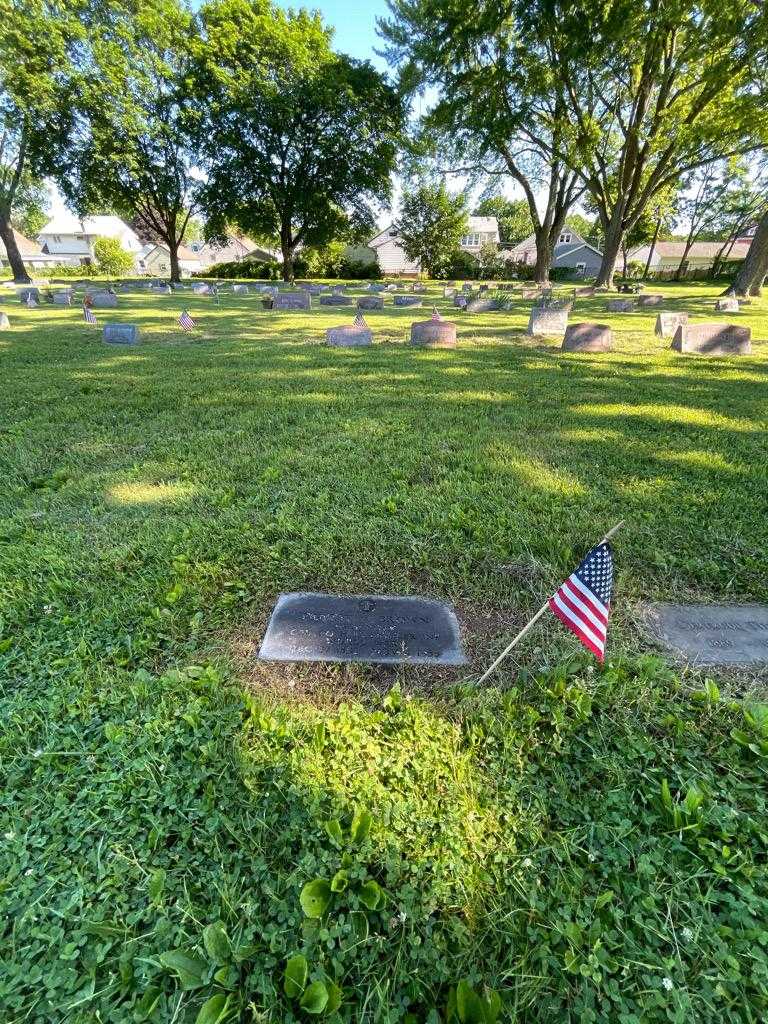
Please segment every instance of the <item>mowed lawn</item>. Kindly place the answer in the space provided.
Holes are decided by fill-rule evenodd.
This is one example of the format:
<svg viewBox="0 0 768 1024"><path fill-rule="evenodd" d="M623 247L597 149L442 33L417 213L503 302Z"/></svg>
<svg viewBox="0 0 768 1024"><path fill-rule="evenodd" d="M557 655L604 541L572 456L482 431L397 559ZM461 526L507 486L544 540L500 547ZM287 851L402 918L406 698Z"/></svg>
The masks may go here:
<svg viewBox="0 0 768 1024"><path fill-rule="evenodd" d="M766 782L768 715L760 672L694 673L659 652L643 621L643 601L766 601L768 586L768 299L756 300L737 314L715 314L716 286L661 285L666 308L753 328L753 356L727 359L680 356L654 336L654 310L607 315L604 298L579 299L569 319L611 324L615 351L600 355L561 354L558 341L525 336L530 302L484 316L455 312L434 286L419 309L364 312L376 340L369 350L328 349L323 330L353 318L354 307L267 313L256 296L120 295L118 310L97 310L98 330L83 325L79 307L29 309L0 295L13 327L0 335L0 1019L7 1022L398 1021L492 1020L501 994L500 1021L760 1021L768 1014L768 908ZM259 665L255 656L274 598L282 591L425 594L455 603L472 663L462 671ZM559 624L546 620L482 692L474 686L480 672L605 531L622 518L627 523L616 539L617 583L606 668L600 671ZM456 350L415 350L405 343L411 321L429 316L433 302L460 325ZM143 344L126 350L101 343L103 322L137 323ZM299 894L314 879L329 901L320 918L306 916ZM284 986L286 961L306 957L306 983ZM175 322L184 307L199 323L187 336Z"/></svg>

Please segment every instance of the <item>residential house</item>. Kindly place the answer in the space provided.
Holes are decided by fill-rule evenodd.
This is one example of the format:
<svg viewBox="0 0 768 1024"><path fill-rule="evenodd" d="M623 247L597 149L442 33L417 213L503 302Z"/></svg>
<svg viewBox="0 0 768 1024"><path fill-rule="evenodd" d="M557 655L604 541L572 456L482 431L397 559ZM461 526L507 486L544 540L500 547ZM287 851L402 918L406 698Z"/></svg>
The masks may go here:
<svg viewBox="0 0 768 1024"><path fill-rule="evenodd" d="M559 268L569 268L582 277L592 277L596 275L602 262L602 253L595 247L589 243L573 228L566 224L562 230L555 245L550 269ZM535 236L531 235L513 247L500 252L501 256L511 262L533 265L536 261L536 247Z"/></svg>
<svg viewBox="0 0 768 1024"><path fill-rule="evenodd" d="M189 248L195 252L203 269L218 263L239 261L247 258L267 262L275 262L279 257L279 253L262 246L258 245L246 236L232 236L227 238L224 245L219 245L209 242L200 242L190 243Z"/></svg>
<svg viewBox="0 0 768 1024"><path fill-rule="evenodd" d="M109 215L88 216L81 219L67 211L63 211L55 216L47 223L38 236L38 240L44 252L56 257L56 262L65 265L88 265L95 261L94 246L97 239L103 237L116 239L127 252L137 255L142 250L142 244L136 233L123 221L118 217Z"/></svg>
<svg viewBox="0 0 768 1024"><path fill-rule="evenodd" d="M13 233L21 256L25 265L29 269L39 269L54 265L58 262L56 258L44 253L38 243L25 237L13 228ZM9 263L5 246L0 239L0 267L8 267Z"/></svg>
<svg viewBox="0 0 768 1024"><path fill-rule="evenodd" d="M390 225L371 239L365 247L350 247L345 254L348 259L371 263L377 260L381 271L384 275L397 274L414 275L419 273L421 268L419 261L409 260L403 249L398 231L394 225ZM467 231L461 240L460 247L465 251L477 256L483 246L489 244L498 245L500 239L497 219L493 217L477 217L473 216L468 218Z"/></svg>
<svg viewBox="0 0 768 1024"><path fill-rule="evenodd" d="M140 273L158 276L170 273L170 251L167 245L160 243L147 243L137 257L137 267ZM182 276L187 276L204 269L198 253L183 245L179 245L178 252L179 269Z"/></svg>
<svg viewBox="0 0 768 1024"><path fill-rule="evenodd" d="M685 241L658 241L653 249L649 270L654 271L678 271L685 250ZM686 256L684 270L710 270L723 247L723 242L694 242ZM729 251L727 246L721 258L724 263L744 260L749 248L749 241L736 241ZM636 248L628 254L628 259L646 265L651 248L650 243Z"/></svg>

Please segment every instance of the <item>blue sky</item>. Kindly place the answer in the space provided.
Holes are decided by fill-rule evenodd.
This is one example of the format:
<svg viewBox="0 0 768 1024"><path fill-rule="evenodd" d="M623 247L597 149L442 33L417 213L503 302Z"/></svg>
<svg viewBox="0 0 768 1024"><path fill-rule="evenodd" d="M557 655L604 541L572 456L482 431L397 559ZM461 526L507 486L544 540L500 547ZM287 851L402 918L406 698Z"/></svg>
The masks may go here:
<svg viewBox="0 0 768 1024"><path fill-rule="evenodd" d="M376 19L388 16L389 12L386 0L325 0L321 3L299 3L288 0L276 0L283 8L293 8L304 7L314 10L319 10L325 23L334 28L334 48L356 58L369 59L382 71L387 69L386 62L374 53L374 47L380 48L381 43L376 34Z"/></svg>

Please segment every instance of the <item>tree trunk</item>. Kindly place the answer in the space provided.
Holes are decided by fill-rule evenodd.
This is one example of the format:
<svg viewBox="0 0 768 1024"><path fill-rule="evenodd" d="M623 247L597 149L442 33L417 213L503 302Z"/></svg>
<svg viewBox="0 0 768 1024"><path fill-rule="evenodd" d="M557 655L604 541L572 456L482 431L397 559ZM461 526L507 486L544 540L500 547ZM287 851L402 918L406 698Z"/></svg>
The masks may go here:
<svg viewBox="0 0 768 1024"><path fill-rule="evenodd" d="M537 285L544 286L549 286L549 272L552 261L554 247L550 233L547 227L540 227L535 230L536 254L534 280Z"/></svg>
<svg viewBox="0 0 768 1024"><path fill-rule="evenodd" d="M605 242L602 262L596 279L595 288L612 288L616 262L621 248L624 231L618 211L615 208L605 234Z"/></svg>
<svg viewBox="0 0 768 1024"><path fill-rule="evenodd" d="M174 283L180 283L181 277L178 255L179 242L175 242L169 245L170 263L170 280Z"/></svg>
<svg viewBox="0 0 768 1024"><path fill-rule="evenodd" d="M288 283L294 282L294 241L292 235L292 230L290 224L281 229L280 240L281 244L283 280Z"/></svg>
<svg viewBox="0 0 768 1024"><path fill-rule="evenodd" d="M25 284L30 283L31 279L27 271L17 245L16 239L11 225L9 216L4 211L0 213L0 237L5 247L9 264L12 271L15 283Z"/></svg>
<svg viewBox="0 0 768 1024"><path fill-rule="evenodd" d="M681 281L683 276L683 269L694 240L689 233L680 262L674 276L675 281Z"/></svg>
<svg viewBox="0 0 768 1024"><path fill-rule="evenodd" d="M657 219L654 233L643 274L643 279L647 278L649 273L651 264L660 231L662 221L660 217Z"/></svg>
<svg viewBox="0 0 768 1024"><path fill-rule="evenodd" d="M761 218L747 254L741 268L733 282L723 294L744 297L750 295L759 296L762 283L768 269L768 210Z"/></svg>

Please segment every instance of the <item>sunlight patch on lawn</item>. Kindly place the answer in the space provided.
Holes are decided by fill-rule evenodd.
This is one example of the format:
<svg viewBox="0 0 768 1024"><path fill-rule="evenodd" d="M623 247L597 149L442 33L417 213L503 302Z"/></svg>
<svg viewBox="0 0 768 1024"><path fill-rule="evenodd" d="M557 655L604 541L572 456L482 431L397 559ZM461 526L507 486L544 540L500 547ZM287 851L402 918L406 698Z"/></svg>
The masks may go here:
<svg viewBox="0 0 768 1024"><path fill-rule="evenodd" d="M646 418L663 422L708 427L722 428L740 432L753 433L760 429L752 422L737 419L707 410L676 405L662 404L646 404L634 406L619 404L583 404L571 407L573 412L580 415L599 416L616 416L628 418Z"/></svg>
<svg viewBox="0 0 768 1024"><path fill-rule="evenodd" d="M496 451L490 463L500 473L511 472L518 476L526 486L555 495L581 495L586 493L586 489L576 477L569 473L534 459L521 457L515 450L510 448L504 453Z"/></svg>
<svg viewBox="0 0 768 1024"><path fill-rule="evenodd" d="M198 488L184 482L172 482L163 481L155 483L143 480L114 485L106 490L106 497L109 502L126 505L151 505L188 500L198 492Z"/></svg>
<svg viewBox="0 0 768 1024"><path fill-rule="evenodd" d="M730 462L718 453L693 449L685 452L673 451L659 452L656 457L662 461L685 465L692 467L740 474L744 472L743 468Z"/></svg>

